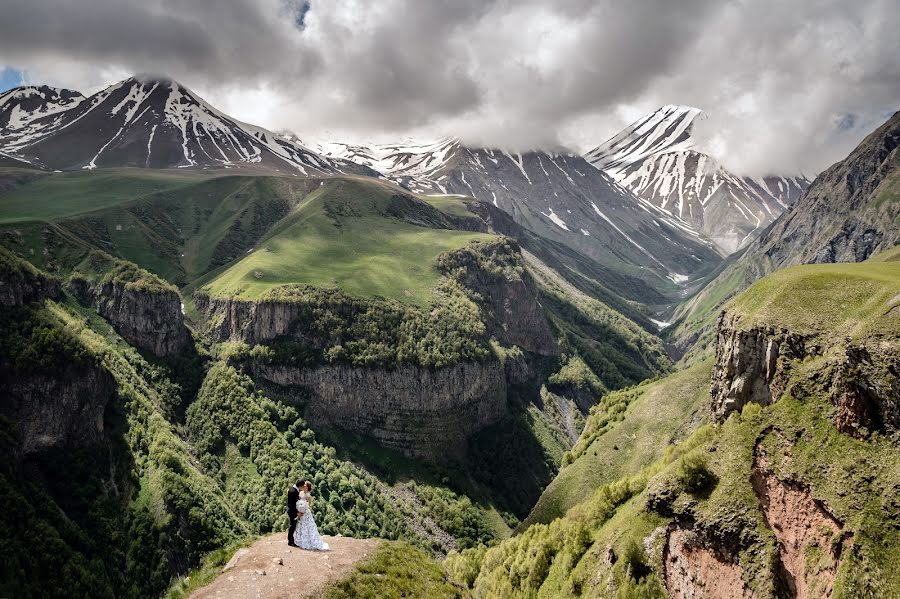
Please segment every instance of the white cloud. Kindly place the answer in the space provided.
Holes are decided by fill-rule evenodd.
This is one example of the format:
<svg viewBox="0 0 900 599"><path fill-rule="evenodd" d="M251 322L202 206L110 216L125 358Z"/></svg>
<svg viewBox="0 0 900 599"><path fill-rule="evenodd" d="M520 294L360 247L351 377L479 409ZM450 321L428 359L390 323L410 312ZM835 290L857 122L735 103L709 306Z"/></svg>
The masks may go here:
<svg viewBox="0 0 900 599"><path fill-rule="evenodd" d="M785 2L777 0L615 2L611 0L571 0L549 3L532 0L461 0L456 2L313 0L302 32L295 27L292 12L304 3L293 0L217 0L124 2L117 0L35 0L5 8L0 30L0 53L7 65L26 70L30 79L86 91L138 72L160 73L176 78L237 118L277 129L288 128L304 136L340 135L355 138L456 134L474 143L521 149L562 143L582 150L601 142L642 114L670 102L704 108L707 118L697 127L702 144L715 149L730 167L747 173L817 171L840 157L896 108L900 97L900 6L888 0Z"/></svg>

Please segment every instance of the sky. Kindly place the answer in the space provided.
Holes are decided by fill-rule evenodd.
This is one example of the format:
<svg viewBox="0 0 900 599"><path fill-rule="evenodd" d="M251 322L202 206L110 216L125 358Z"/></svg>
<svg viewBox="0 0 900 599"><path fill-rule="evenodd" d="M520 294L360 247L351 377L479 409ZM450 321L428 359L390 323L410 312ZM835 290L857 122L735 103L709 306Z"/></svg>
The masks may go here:
<svg viewBox="0 0 900 599"><path fill-rule="evenodd" d="M453 135L470 144L517 150L566 148L581 152L598 145L637 118L665 104L686 104L705 111L695 128L698 148L710 152L738 174L817 173L844 156L864 137L900 107L900 3L893 0L381 0L34 0L6 3L0 23L0 90L23 82L73 88L87 94L139 72L173 77L231 116L276 130L289 130L308 140L380 141Z"/></svg>

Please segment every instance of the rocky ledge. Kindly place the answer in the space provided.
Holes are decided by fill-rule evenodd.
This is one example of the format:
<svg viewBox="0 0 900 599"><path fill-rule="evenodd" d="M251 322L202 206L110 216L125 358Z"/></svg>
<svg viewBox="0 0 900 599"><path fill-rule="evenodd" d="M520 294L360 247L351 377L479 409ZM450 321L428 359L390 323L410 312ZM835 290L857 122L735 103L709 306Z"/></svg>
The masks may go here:
<svg viewBox="0 0 900 599"><path fill-rule="evenodd" d="M716 362L711 391L714 414L720 421L749 403L768 405L790 390L792 384L814 385L817 391L830 398L837 409L834 422L838 429L854 436L864 436L871 430L900 429L900 339L881 337L859 340L798 333L771 327L743 327L738 316L725 311L718 322ZM813 372L808 373L799 381L792 381L791 372L804 360L821 357Z"/></svg>
<svg viewBox="0 0 900 599"><path fill-rule="evenodd" d="M7 249L0 247L0 306L8 308L18 306L48 298L55 298L59 295L60 289L59 280L41 274L36 268Z"/></svg>

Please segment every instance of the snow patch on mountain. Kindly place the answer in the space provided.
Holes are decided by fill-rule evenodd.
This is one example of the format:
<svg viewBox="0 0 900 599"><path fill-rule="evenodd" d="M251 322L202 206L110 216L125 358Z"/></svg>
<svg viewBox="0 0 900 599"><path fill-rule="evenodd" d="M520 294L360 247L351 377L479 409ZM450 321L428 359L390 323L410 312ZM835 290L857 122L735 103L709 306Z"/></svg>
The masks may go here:
<svg viewBox="0 0 900 599"><path fill-rule="evenodd" d="M541 213L551 220L555 224L566 231L571 231L567 225L558 215L556 215L552 208L549 208L549 214Z"/></svg>

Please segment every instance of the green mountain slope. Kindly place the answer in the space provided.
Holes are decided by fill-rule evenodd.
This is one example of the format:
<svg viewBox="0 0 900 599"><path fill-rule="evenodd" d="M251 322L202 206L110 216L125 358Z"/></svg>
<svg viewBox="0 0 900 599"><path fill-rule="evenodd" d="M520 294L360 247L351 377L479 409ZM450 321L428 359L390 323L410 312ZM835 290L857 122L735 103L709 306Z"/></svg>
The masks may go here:
<svg viewBox="0 0 900 599"><path fill-rule="evenodd" d="M445 563L455 579L480 597L666 597L675 594L715 597L829 596L834 597L891 596L899 592L900 506L895 499L900 485L898 390L894 373L898 367L900 276L893 251L861 264L798 266L767 276L728 305L718 332L719 346L712 380L709 360L654 383L610 394L595 408L567 465L546 492L529 521L546 521L522 528L521 534L494 547L452 554ZM757 392L741 411L727 416L727 394L764 385L772 398ZM580 486L580 479L590 477L600 484ZM571 496L581 501L562 514ZM772 361L757 360L768 349ZM691 407L702 417L691 420Z"/></svg>
<svg viewBox="0 0 900 599"><path fill-rule="evenodd" d="M584 413L605 393L668 370L670 363L658 338L620 311L583 291L598 289L630 315L642 311L603 286L561 266L560 254L542 253L534 237L517 230L543 259L502 234L501 211L480 212L458 198L413 196L392 185L369 179L136 173L120 170L17 178L0 197L16 215L0 221L5 295L0 359L8 441L2 465L6 496L15 513L38 513L31 528L7 521L17 544L9 547L0 590L16 596L62 595L46 572L68 567L67 579L102 596L156 596L170 580L198 565L204 554L281 527L282 486L293 476L311 476L320 494L318 520L324 533L404 539L438 555L506 537L531 508L580 431ZM373 391L380 384L395 403L404 393L415 400L415 414L432 399L452 403L473 395L475 410L497 410L489 424L454 447L450 463L432 463L376 442L377 419L359 431L323 423L306 410L315 397L291 381L358 380L332 398L359 392L361 422L379 402ZM218 336L219 313L193 309L189 291L251 311L239 326L279 323L278 309L295 315L286 334L242 339L238 333ZM150 323L170 320L180 342L161 354L136 348ZM38 511L47 504L74 524L45 545L30 546L24 541L53 524ZM55 476L64 482L77 507L70 509L61 493L45 483ZM95 566L104 549L128 570ZM264 314L266 302L276 307L272 321ZM432 438L450 437L447 426Z"/></svg>
<svg viewBox="0 0 900 599"><path fill-rule="evenodd" d="M598 487L614 482L656 462L709 417L709 384L713 362L709 359L662 379L646 382L634 387L607 394L591 411L579 440L563 459L564 466L545 491L523 524L523 528L535 523L547 523L562 516L572 507L590 498Z"/></svg>
<svg viewBox="0 0 900 599"><path fill-rule="evenodd" d="M420 305L431 304L439 277L437 258L443 252L460 248L472 241L492 239L489 235L452 230L441 212L387 185L343 179L334 179L326 182L307 197L263 237L249 253L207 282L202 281L198 284L212 295L225 295L253 299L280 285L301 283L321 287L338 287L353 295L364 297L379 296Z"/></svg>

